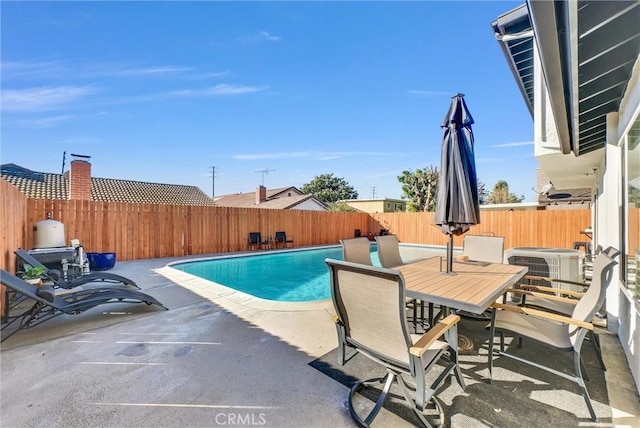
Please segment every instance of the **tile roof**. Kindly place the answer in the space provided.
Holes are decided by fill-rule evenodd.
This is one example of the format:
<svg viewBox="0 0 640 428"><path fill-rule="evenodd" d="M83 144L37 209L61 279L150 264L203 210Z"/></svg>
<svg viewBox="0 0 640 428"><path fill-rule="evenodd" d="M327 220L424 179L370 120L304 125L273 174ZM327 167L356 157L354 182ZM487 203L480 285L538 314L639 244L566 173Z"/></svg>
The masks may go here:
<svg viewBox="0 0 640 428"><path fill-rule="evenodd" d="M256 205L256 192L231 194L216 196L215 201L216 205L232 207L253 208L290 209L306 201L311 200L315 202L322 207L326 209L325 205L313 195L309 195L303 194L298 188L293 187L287 187L272 189L267 189L266 194L266 201Z"/></svg>
<svg viewBox="0 0 640 428"><path fill-rule="evenodd" d="M212 199L196 186L165 184L91 177L91 190L92 200L101 201L139 203L211 206L215 204ZM30 170L14 164L2 164L0 168L0 173L3 178L14 185L29 198L60 199L69 199L69 187L68 174L43 173Z"/></svg>

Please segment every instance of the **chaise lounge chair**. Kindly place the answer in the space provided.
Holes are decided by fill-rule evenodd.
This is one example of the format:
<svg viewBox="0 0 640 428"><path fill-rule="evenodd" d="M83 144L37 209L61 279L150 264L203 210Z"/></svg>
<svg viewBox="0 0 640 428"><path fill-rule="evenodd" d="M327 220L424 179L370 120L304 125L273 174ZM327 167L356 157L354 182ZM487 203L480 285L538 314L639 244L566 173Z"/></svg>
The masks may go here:
<svg viewBox="0 0 640 428"><path fill-rule="evenodd" d="M76 315L101 304L112 303L145 303L149 305L155 304L166 310L168 309L153 297L138 290L122 287L92 288L56 295L54 287L50 285L38 286L31 284L4 270L0 270L0 283L11 290L35 301L32 306L20 314L9 318L8 322L2 326L2 331L14 323L18 322L18 328L7 335L3 336L1 342L22 329L30 328L45 322L61 314Z"/></svg>
<svg viewBox="0 0 640 428"><path fill-rule="evenodd" d="M64 279L58 270L54 269L47 269L45 272L45 276L54 283L55 287L65 288L70 289L87 283L96 282L102 282L121 283L125 285L130 285L134 287L139 288L136 283L132 280L123 276L107 272L90 272L71 279ZM25 263L33 267L45 266L33 256L23 249L18 249L13 253Z"/></svg>

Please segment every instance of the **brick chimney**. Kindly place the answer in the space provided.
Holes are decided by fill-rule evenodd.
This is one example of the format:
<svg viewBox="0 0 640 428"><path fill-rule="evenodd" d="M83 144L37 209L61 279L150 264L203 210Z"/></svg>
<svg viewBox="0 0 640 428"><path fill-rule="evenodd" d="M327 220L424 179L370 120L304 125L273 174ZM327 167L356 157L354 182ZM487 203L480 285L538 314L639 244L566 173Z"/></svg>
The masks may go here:
<svg viewBox="0 0 640 428"><path fill-rule="evenodd" d="M266 193L266 187L265 187L261 185L257 187L256 192L256 205L266 201L267 200Z"/></svg>
<svg viewBox="0 0 640 428"><path fill-rule="evenodd" d="M92 200L91 191L91 165L89 161L84 159L75 159L70 162L69 181L69 198L73 200Z"/></svg>

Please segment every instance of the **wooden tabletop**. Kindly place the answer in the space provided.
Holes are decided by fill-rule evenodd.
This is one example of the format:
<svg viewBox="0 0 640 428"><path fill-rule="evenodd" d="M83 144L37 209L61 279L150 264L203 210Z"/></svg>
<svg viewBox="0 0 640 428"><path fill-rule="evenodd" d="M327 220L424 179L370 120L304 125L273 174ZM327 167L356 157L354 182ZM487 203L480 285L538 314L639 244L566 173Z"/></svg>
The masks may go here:
<svg viewBox="0 0 640 428"><path fill-rule="evenodd" d="M438 257L433 257L393 268L400 271L405 279L406 291L407 296L436 304L479 314L483 312L507 290L526 274L528 268L523 266L477 262L453 262L454 276L440 270L446 271L446 259Z"/></svg>

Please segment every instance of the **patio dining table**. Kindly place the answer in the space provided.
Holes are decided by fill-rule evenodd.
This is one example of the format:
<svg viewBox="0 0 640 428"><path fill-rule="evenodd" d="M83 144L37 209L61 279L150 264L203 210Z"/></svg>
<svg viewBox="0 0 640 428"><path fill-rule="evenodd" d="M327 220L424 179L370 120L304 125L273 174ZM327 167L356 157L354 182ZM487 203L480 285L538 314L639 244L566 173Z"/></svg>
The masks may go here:
<svg viewBox="0 0 640 428"><path fill-rule="evenodd" d="M448 274L441 270L445 261L438 257L432 257L393 268L400 271L405 279L406 293L407 297L419 299L443 307L462 310L476 314L481 314L503 294L526 274L528 268L523 266L469 261L465 262L454 261L454 268L455 274Z"/></svg>

